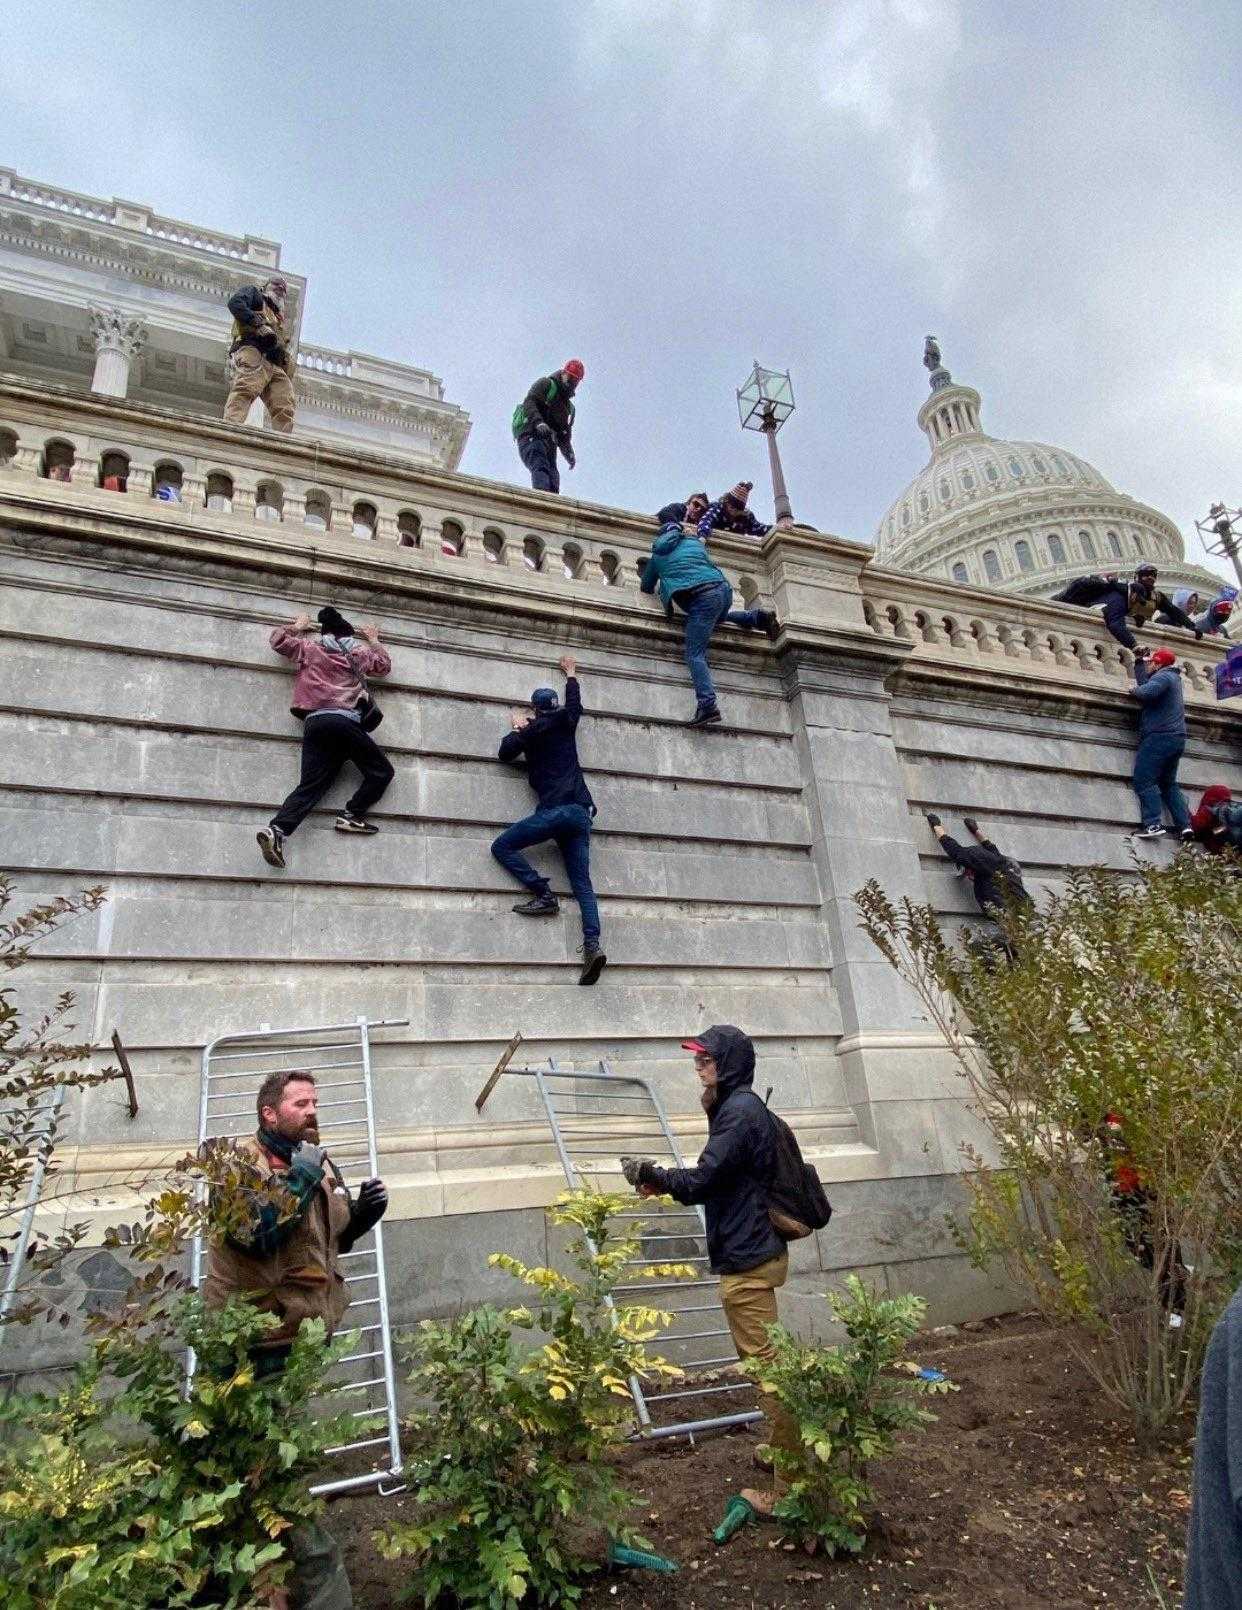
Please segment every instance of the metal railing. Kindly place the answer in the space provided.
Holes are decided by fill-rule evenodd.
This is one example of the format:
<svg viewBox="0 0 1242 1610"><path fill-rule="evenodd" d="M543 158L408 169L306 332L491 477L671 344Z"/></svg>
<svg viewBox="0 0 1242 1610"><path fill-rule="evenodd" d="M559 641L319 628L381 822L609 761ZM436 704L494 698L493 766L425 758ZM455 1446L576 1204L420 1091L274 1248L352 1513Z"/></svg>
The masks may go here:
<svg viewBox="0 0 1242 1610"><path fill-rule="evenodd" d="M256 1032L217 1038L203 1049L198 1143L255 1134L254 1095L263 1079L273 1071L294 1069L314 1074L319 1093L320 1140L347 1187L377 1175L370 1035L373 1029L403 1026L408 1020L369 1021L361 1017L351 1023ZM338 1329L357 1332L359 1346L331 1367L321 1405L325 1413L338 1414L342 1397L365 1393L365 1406L349 1412L355 1420L381 1422L384 1431L330 1447L326 1456L368 1455L368 1471L317 1482L310 1490L319 1495L399 1482L402 1465L382 1228L380 1223L362 1239L369 1243L342 1255L352 1299ZM206 1250L200 1236L191 1247L191 1284L197 1289L202 1283ZM191 1379L195 1365L192 1354L187 1357L187 1380Z"/></svg>

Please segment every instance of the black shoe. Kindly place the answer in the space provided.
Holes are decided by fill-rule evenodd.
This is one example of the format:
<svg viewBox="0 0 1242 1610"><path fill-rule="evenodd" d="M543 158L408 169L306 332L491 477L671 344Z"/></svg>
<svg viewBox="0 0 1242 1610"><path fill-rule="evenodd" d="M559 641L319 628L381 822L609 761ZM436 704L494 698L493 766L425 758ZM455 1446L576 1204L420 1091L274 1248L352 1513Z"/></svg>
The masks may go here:
<svg viewBox="0 0 1242 1610"><path fill-rule="evenodd" d="M1182 843L1187 844L1196 842L1196 835L1192 828L1188 827L1182 829L1179 836Z"/></svg>
<svg viewBox="0 0 1242 1610"><path fill-rule="evenodd" d="M287 868L283 850L285 835L272 825L257 832L256 838L264 858L270 866L281 869Z"/></svg>
<svg viewBox="0 0 1242 1610"><path fill-rule="evenodd" d="M699 705L696 709L694 716L688 724L693 727L698 727L721 723L722 716L717 704L713 703L706 705Z"/></svg>
<svg viewBox="0 0 1242 1610"><path fill-rule="evenodd" d="M597 944L585 944L582 948L582 965L578 982L584 986L594 985L598 980L607 960L606 956Z"/></svg>
<svg viewBox="0 0 1242 1610"><path fill-rule="evenodd" d="M1136 839L1158 839L1165 836L1165 828L1160 825L1151 825L1135 830L1130 836Z"/></svg>
<svg viewBox="0 0 1242 1610"><path fill-rule="evenodd" d="M759 610L759 629L763 630L771 640L775 640L780 633L780 626L775 611Z"/></svg>
<svg viewBox="0 0 1242 1610"><path fill-rule="evenodd" d="M530 917L549 916L557 914L559 910L559 903L556 897L549 892L541 895L537 895L525 902L515 905L512 909L517 914Z"/></svg>
<svg viewBox="0 0 1242 1610"><path fill-rule="evenodd" d="M375 824L365 819L354 816L347 811L343 811L337 818L334 824L336 830L342 832L367 835L377 834L379 830Z"/></svg>

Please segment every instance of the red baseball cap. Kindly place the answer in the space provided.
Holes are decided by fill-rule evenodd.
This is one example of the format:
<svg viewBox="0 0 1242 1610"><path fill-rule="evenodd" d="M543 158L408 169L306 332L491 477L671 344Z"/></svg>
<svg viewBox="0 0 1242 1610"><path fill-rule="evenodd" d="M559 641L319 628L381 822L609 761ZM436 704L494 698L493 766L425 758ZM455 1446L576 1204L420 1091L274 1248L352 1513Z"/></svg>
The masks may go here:
<svg viewBox="0 0 1242 1610"><path fill-rule="evenodd" d="M585 375L585 366L579 358L572 358L563 365L563 373L581 381Z"/></svg>
<svg viewBox="0 0 1242 1610"><path fill-rule="evenodd" d="M1172 650L1161 645L1153 651L1149 658L1149 664L1156 667L1167 667L1176 663L1176 656Z"/></svg>

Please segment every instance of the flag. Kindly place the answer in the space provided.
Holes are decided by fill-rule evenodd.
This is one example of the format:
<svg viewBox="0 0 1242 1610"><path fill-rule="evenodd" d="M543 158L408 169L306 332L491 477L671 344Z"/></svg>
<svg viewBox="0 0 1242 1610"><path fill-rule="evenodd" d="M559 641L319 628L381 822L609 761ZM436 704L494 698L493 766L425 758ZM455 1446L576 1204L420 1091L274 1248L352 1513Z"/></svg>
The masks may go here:
<svg viewBox="0 0 1242 1610"><path fill-rule="evenodd" d="M1238 644L1230 649L1225 659L1214 667L1216 686L1216 695L1218 700L1233 697L1242 696L1242 644Z"/></svg>

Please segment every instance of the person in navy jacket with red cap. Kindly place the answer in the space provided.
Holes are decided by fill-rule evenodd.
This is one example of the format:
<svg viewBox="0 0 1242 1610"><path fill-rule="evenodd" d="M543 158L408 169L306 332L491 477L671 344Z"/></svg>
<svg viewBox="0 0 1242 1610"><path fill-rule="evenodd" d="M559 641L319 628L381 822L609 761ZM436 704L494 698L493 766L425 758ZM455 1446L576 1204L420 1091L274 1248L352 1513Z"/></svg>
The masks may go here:
<svg viewBox="0 0 1242 1610"><path fill-rule="evenodd" d="M1135 757L1132 784L1139 801L1142 823L1132 836L1149 840L1164 836L1162 808L1167 808L1176 831L1187 843L1194 838L1188 806L1177 780L1177 769L1186 745L1187 732L1181 676L1173 650L1161 646L1148 655L1140 652L1134 663L1135 686L1129 690L1141 703L1138 750Z"/></svg>

